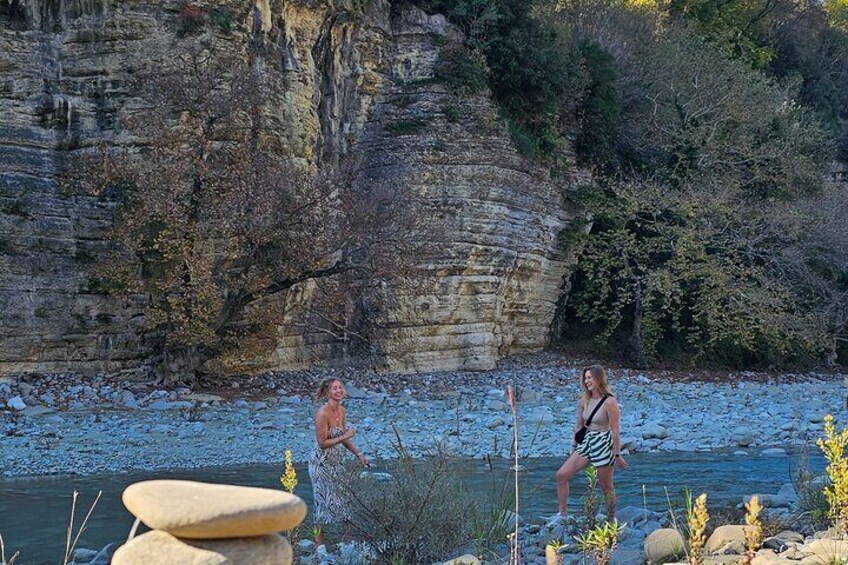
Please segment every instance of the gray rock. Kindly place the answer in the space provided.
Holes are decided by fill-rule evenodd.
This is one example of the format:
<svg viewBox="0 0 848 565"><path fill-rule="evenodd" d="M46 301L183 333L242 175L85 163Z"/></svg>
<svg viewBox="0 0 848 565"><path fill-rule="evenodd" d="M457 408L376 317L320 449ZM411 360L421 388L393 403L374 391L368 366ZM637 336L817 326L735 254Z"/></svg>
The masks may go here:
<svg viewBox="0 0 848 565"><path fill-rule="evenodd" d="M20 412L22 415L30 417L40 416L46 414L50 414L56 411L52 408L47 407L39 405L35 405L33 406L29 406Z"/></svg>
<svg viewBox="0 0 848 565"><path fill-rule="evenodd" d="M368 397L368 393L352 384L345 384L345 394L348 398L355 399L364 399Z"/></svg>
<svg viewBox="0 0 848 565"><path fill-rule="evenodd" d="M767 456L786 456L786 451L782 448L767 448L762 451L760 455Z"/></svg>
<svg viewBox="0 0 848 565"><path fill-rule="evenodd" d="M97 556L99 552L95 550L84 548L76 548L73 554L73 560L76 562L89 562Z"/></svg>
<svg viewBox="0 0 848 565"><path fill-rule="evenodd" d="M16 396L7 400L7 406L17 411L21 411L27 408L26 404L20 396Z"/></svg>
<svg viewBox="0 0 848 565"><path fill-rule="evenodd" d="M173 408L172 403L166 400L160 399L156 400L148 405L148 408L152 410L168 410Z"/></svg>
<svg viewBox="0 0 848 565"><path fill-rule="evenodd" d="M486 425L487 429L493 430L504 425L505 421L501 418L495 418Z"/></svg>
<svg viewBox="0 0 848 565"><path fill-rule="evenodd" d="M116 542L114 542L107 545L102 549L97 554L87 565L110 565L113 555L121 544Z"/></svg>
<svg viewBox="0 0 848 565"><path fill-rule="evenodd" d="M732 540L725 545L716 552L714 553L721 555L740 555L744 553L746 549L744 544L740 541L736 540Z"/></svg>
<svg viewBox="0 0 848 565"><path fill-rule="evenodd" d="M119 405L125 408L130 409L139 409L140 406L134 394L130 391L124 391L120 393Z"/></svg>
<svg viewBox="0 0 848 565"><path fill-rule="evenodd" d="M658 423L652 422L643 426L641 434L643 439L665 439L669 437L669 433L667 429Z"/></svg>
<svg viewBox="0 0 848 565"><path fill-rule="evenodd" d="M734 430L731 436L731 441L736 445L742 447L747 447L753 444L756 440L756 436L754 432L750 427L744 426L740 426Z"/></svg>
<svg viewBox="0 0 848 565"><path fill-rule="evenodd" d="M502 400L496 399L492 399L486 402L486 409L493 411L498 411L498 412L506 410L506 404Z"/></svg>
<svg viewBox="0 0 848 565"><path fill-rule="evenodd" d="M791 502L795 502L797 499L797 494L794 485L790 483L786 483L779 490L777 494L785 498Z"/></svg>
<svg viewBox="0 0 848 565"><path fill-rule="evenodd" d="M634 506L626 506L617 510L616 515L617 521L633 526L639 523L658 518L656 513L640 507Z"/></svg>
<svg viewBox="0 0 848 565"><path fill-rule="evenodd" d="M644 565L644 556L643 551L636 549L619 549L614 552L611 558L610 565Z"/></svg>

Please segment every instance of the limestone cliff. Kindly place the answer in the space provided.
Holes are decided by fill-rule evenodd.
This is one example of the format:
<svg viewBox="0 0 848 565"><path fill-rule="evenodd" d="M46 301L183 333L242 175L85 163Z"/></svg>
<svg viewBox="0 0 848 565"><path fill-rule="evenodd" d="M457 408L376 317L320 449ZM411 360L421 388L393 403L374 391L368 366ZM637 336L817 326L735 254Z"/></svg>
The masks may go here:
<svg viewBox="0 0 848 565"><path fill-rule="evenodd" d="M532 166L517 154L492 102L485 95L457 97L433 79L442 45L458 37L441 16L429 16L408 5L386 1L255 0L226 2L237 30L221 39L260 41L274 47L288 84L279 109L281 132L294 153L313 163L333 161L356 152L368 177L412 188L408 206L430 218L431 251L415 258L413 286L388 280L381 294L391 300L357 302L359 310L366 309L380 369L401 370L487 369L503 354L539 349L546 344L559 291L570 261L559 250L558 235L571 221L562 200L569 179L552 182L545 170ZM144 56L165 50L175 39L178 4L81 0L0 0L0 371L112 371L141 365L157 353L141 330L140 300L127 303L103 294L88 280L87 267L103 248L112 213L110 202L61 193L55 177L78 148L98 141L125 142L116 132L117 119L127 98L126 79ZM345 360L350 351L343 340L305 320L309 307L323 301L316 285L304 285L288 295L290 317L281 328L277 350L259 365L266 368L293 368L312 363Z"/></svg>

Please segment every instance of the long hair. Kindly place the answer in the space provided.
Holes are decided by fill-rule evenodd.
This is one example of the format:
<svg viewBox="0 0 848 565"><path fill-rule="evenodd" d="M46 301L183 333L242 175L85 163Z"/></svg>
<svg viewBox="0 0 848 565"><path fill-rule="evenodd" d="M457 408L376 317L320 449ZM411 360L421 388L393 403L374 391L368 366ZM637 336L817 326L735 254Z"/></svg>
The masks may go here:
<svg viewBox="0 0 848 565"><path fill-rule="evenodd" d="M333 382L337 381L342 382L340 378L334 377L326 377L320 380L313 398L316 402L320 401L328 397L329 390Z"/></svg>
<svg viewBox="0 0 848 565"><path fill-rule="evenodd" d="M612 394L612 393L607 380L607 375L605 369L600 365L595 365L585 367L580 374L580 384L582 392L582 399L584 407L589 402L591 395L586 387L584 379L586 373L589 372L594 380L598 391L603 395Z"/></svg>

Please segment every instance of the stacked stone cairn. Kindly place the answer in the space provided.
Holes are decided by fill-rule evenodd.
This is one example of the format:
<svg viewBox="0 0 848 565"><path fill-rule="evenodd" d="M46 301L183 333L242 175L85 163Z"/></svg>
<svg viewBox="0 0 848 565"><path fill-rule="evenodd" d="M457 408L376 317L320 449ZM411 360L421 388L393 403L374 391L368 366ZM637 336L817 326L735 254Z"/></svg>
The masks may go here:
<svg viewBox="0 0 848 565"><path fill-rule="evenodd" d="M278 490L177 480L152 480L131 484L123 493L122 500L127 509L152 530L133 538L117 550L111 562L115 565L221 565L227 564L288 565L292 564L292 547L279 533L297 527L306 516L306 505L299 497Z"/></svg>

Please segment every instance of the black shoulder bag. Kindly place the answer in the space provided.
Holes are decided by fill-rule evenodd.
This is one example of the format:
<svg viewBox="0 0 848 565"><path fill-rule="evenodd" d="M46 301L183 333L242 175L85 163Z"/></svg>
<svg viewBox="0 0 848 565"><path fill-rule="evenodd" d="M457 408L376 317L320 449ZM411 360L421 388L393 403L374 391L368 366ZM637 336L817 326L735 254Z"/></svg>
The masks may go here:
<svg viewBox="0 0 848 565"><path fill-rule="evenodd" d="M598 410L605 401L610 395L607 394L603 396L600 402L596 406L591 413L589 417L581 428L575 433L574 438L575 442L578 444L582 443L588 430L588 426L591 425L592 420L594 416Z"/></svg>

